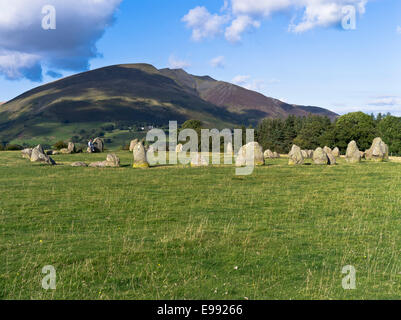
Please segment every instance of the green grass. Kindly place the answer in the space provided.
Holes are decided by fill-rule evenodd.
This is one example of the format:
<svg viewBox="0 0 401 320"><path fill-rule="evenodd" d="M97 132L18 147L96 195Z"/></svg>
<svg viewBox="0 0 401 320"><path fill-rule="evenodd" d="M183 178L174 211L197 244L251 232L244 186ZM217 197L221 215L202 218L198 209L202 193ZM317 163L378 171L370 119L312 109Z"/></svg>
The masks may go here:
<svg viewBox="0 0 401 320"><path fill-rule="evenodd" d="M122 167L115 169L73 168L68 166L69 162L105 160L105 154L90 155L86 154L54 156L60 166L50 167L30 163L21 158L19 152L0 152L0 259L0 298L5 299L375 299L399 299L401 292L401 163L383 163L365 162L359 165L350 165L343 162L334 167L307 165L300 167L288 167L285 159L268 161L267 166L256 168L253 176L237 177L233 167L190 168L169 166L146 169L132 169L131 153L120 151ZM57 289L46 291L41 288L42 268L46 265L54 265L57 271ZM342 290L342 269L344 265L353 265L357 271L357 290Z"/></svg>
<svg viewBox="0 0 401 320"><path fill-rule="evenodd" d="M24 130L24 134L22 134L17 138L11 140L8 144L14 144L21 145L26 144L31 146L35 146L39 144L43 144L54 145L54 141L69 141L71 137L80 135L80 130L85 130L88 134L94 129L98 129L105 125L109 125L110 123L93 122L73 123L67 124L55 122L46 122L30 126L29 128ZM146 132L132 132L128 130L122 130L116 129L111 132L105 132L104 139L111 139L111 142L106 143L108 148L119 149L124 145L130 143L130 141L136 138L141 139L146 136ZM18 132L22 130L22 128L13 127L11 130Z"/></svg>

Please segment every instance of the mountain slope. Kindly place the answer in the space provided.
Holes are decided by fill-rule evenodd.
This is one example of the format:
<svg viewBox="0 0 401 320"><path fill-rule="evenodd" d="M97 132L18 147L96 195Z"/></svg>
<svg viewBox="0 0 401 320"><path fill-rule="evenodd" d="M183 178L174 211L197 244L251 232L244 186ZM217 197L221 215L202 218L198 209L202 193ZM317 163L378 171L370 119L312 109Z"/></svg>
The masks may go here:
<svg viewBox="0 0 401 320"><path fill-rule="evenodd" d="M236 126L240 124L254 124L266 117L285 117L291 114L304 116L310 113L326 115L333 118L337 115L325 109L290 105L232 84L215 80L207 76L201 77L191 75L182 70L159 69L147 64L130 64L110 66L78 74L38 87L19 96L1 106L0 111L0 136L22 136L33 127L46 123L102 123L120 121L127 121L133 123L146 123L156 125L166 125L171 120L182 122L188 119L200 119L208 126L220 128Z"/></svg>
<svg viewBox="0 0 401 320"><path fill-rule="evenodd" d="M267 97L261 94L230 83L215 80L208 76L200 77L187 74L184 70L178 69L174 70L168 69L163 69L159 71L165 75L176 80L177 83L189 92L195 92L204 100L218 106L223 107L229 111L237 114L241 114L249 123L257 123L262 119L267 117L280 118L288 117L289 115L306 116L309 114L316 114L328 117L332 119L336 118L338 115L326 109L317 107L293 105L285 103L276 99Z"/></svg>

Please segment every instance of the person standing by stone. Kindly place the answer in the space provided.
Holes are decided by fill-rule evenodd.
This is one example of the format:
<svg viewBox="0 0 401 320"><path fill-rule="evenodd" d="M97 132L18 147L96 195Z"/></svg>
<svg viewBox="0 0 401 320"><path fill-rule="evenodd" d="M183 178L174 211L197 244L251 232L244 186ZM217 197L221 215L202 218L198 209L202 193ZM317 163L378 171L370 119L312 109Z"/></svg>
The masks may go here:
<svg viewBox="0 0 401 320"><path fill-rule="evenodd" d="M93 141L91 138L88 143L88 152L90 153L94 153L95 151L93 143Z"/></svg>

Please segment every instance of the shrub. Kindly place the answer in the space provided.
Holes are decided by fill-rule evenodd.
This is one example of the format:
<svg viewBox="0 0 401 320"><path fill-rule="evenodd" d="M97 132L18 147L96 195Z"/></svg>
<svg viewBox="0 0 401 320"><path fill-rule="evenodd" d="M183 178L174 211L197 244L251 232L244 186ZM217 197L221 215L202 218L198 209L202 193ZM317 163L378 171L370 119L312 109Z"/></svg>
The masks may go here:
<svg viewBox="0 0 401 320"><path fill-rule="evenodd" d="M19 145L13 144L9 144L11 145L7 145L5 149L7 151L14 151L23 150L23 147Z"/></svg>
<svg viewBox="0 0 401 320"><path fill-rule="evenodd" d="M68 145L63 141L59 141L54 144L54 148L57 148L55 149L60 150L68 147Z"/></svg>
<svg viewBox="0 0 401 320"><path fill-rule="evenodd" d="M101 130L103 130L107 132L112 132L114 129L115 128L113 124L108 124L110 125L105 125L101 127Z"/></svg>

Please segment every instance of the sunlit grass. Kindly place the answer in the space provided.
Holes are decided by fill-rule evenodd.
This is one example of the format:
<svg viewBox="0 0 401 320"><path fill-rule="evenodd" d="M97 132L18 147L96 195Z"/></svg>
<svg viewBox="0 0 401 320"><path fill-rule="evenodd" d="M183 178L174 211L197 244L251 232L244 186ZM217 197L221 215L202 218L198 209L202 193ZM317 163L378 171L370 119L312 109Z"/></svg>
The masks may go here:
<svg viewBox="0 0 401 320"><path fill-rule="evenodd" d="M358 165L348 165L342 159L337 167L307 165L290 168L286 159L268 160L266 166L255 168L254 175L238 177L233 166L194 168L186 166L168 166L145 169L133 169L131 153L120 151L121 169L74 168L67 165L75 161L102 161L107 154L83 154L54 156L59 166L51 167L34 164L20 157L20 152L0 152L0 259L0 297L4 299L372 299L398 299L401 294L401 208L401 164L365 162ZM41 288L42 268L46 265L54 265L57 271L57 289L46 291ZM341 289L342 269L346 265L353 265L357 271L357 289L348 291Z"/></svg>

